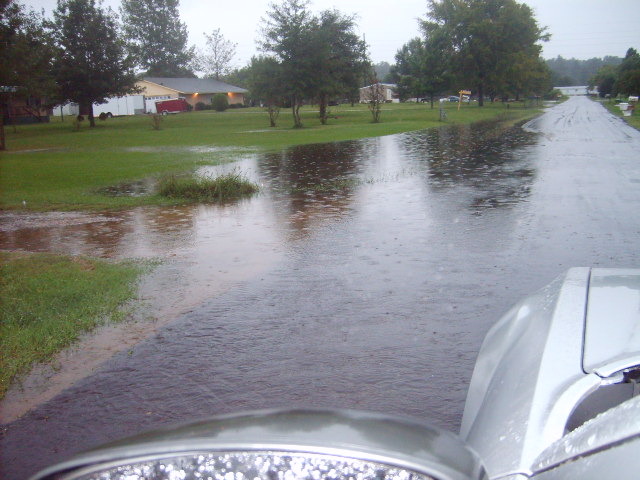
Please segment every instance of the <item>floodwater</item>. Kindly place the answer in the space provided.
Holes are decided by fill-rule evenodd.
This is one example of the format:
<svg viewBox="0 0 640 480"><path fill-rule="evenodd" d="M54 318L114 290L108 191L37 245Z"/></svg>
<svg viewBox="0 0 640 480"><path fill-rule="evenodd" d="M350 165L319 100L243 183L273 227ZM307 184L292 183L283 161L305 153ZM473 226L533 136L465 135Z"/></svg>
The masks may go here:
<svg viewBox="0 0 640 480"><path fill-rule="evenodd" d="M159 321L140 335L140 342L114 354L90 373L3 427L0 477L17 479L79 451L147 429L239 410L300 406L352 408L415 416L457 432L468 384L481 340L492 323L523 295L535 291L572 266L639 267L640 220L640 134L586 98L573 98L522 128L503 129L491 124L430 130L358 141L296 147L278 154L254 155L219 169L238 169L263 186L260 195L232 205L134 209L123 213L79 214L49 214L27 218L5 215L0 224L0 248L93 255L108 258L160 258L165 261L142 284L142 295Z"/></svg>

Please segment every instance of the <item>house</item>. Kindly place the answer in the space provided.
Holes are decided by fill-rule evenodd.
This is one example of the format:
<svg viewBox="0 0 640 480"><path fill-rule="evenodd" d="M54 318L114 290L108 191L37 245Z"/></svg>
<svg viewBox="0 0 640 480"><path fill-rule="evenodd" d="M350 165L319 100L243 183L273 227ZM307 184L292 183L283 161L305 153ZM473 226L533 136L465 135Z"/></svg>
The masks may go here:
<svg viewBox="0 0 640 480"><path fill-rule="evenodd" d="M389 102L398 103L399 101L399 96L396 92L398 86L394 84L380 83L376 84L381 87L382 91L382 95L383 101L389 103ZM370 85L360 89L360 103L367 103L370 101L372 93L372 88L375 85Z"/></svg>
<svg viewBox="0 0 640 480"><path fill-rule="evenodd" d="M212 79L186 78L158 77L144 77L144 79L136 83L136 86L140 87L145 96L146 110L148 112L155 113L155 101L162 100L184 98L190 105L195 106L199 101L209 105L214 95L221 93L226 94L230 105L238 104L243 106L244 102L244 96L249 90Z"/></svg>
<svg viewBox="0 0 640 480"><path fill-rule="evenodd" d="M46 123L50 121L50 109L47 98L41 97L36 97L22 94L19 87L11 86L0 86L0 114L4 119L4 124L15 124Z"/></svg>

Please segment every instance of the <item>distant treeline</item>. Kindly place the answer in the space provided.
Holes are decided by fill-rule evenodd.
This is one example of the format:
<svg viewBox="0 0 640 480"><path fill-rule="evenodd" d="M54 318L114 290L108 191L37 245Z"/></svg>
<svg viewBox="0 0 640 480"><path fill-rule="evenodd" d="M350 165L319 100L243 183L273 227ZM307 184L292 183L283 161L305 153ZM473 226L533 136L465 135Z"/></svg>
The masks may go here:
<svg viewBox="0 0 640 480"><path fill-rule="evenodd" d="M568 59L559 56L545 61L552 73L552 86L567 86L588 85L590 80L599 70L602 66L609 65L616 66L620 65L622 61L622 57L612 56L606 56L603 58L593 58L586 60L579 60L574 58ZM374 65L377 76L383 82L393 83L393 79L390 73L392 65L384 61Z"/></svg>
<svg viewBox="0 0 640 480"><path fill-rule="evenodd" d="M593 58L586 60L579 60L574 58L568 59L559 56L553 59L545 60L552 73L552 80L553 86L568 86L589 85L589 81L598 71L602 67L606 65L619 66L623 59L616 56L606 56L603 58Z"/></svg>

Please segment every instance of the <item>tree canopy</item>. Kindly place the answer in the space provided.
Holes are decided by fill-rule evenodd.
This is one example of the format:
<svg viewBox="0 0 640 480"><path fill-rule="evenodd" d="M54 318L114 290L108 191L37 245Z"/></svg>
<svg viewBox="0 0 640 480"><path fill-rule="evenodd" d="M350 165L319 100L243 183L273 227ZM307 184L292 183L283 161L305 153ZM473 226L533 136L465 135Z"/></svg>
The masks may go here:
<svg viewBox="0 0 640 480"><path fill-rule="evenodd" d="M594 76L593 75L589 81L589 88L597 88L599 96L604 98L605 97L614 94L616 81L618 76L618 68L612 65L603 65Z"/></svg>
<svg viewBox="0 0 640 480"><path fill-rule="evenodd" d="M640 54L633 48L629 48L625 57L619 67L618 72L618 76L616 84L616 92L627 95L640 95Z"/></svg>
<svg viewBox="0 0 640 480"><path fill-rule="evenodd" d="M27 11L25 7L12 0L0 2L0 86L9 86L17 88L17 94L27 96L52 99L57 96L57 87L52 74L52 61L57 51L45 27L45 21L42 16L32 11Z"/></svg>
<svg viewBox="0 0 640 480"><path fill-rule="evenodd" d="M629 48L624 58L617 66L611 65L605 65L601 66L597 73L590 78L589 85L592 88L597 86L599 95L602 97L609 95L640 95L640 54L633 48Z"/></svg>
<svg viewBox="0 0 640 480"><path fill-rule="evenodd" d="M353 98L361 85L363 77L370 71L370 64L368 60L366 43L354 32L356 26L354 17L341 14L337 9L321 11L318 20L317 30L313 38L316 44L317 66L315 75L318 86L315 95L319 103L321 123L325 124L327 120L327 108L329 99L340 95Z"/></svg>
<svg viewBox="0 0 640 480"><path fill-rule="evenodd" d="M305 100L317 99L320 105L320 115L322 123L326 122L327 103L330 97L337 95L352 96L354 90L358 88L369 64L366 52L366 45L355 33L355 22L353 17L344 15L336 10L327 10L316 16L310 12L308 0L284 0L278 4L272 4L263 21L261 50L275 59L281 70L280 76L285 92L291 103L295 127L302 127L299 111Z"/></svg>
<svg viewBox="0 0 640 480"><path fill-rule="evenodd" d="M533 65L538 61L541 50L539 42L548 40L549 36L537 23L530 7L512 0L429 0L429 13L421 25L426 38L437 37L446 38L452 48L450 59L457 87L474 89L477 93L480 107L486 93L492 96L503 93L515 87L506 81L513 70L518 69L522 72L526 72L526 65ZM533 87L520 82L518 88L529 90Z"/></svg>
<svg viewBox="0 0 640 480"><path fill-rule="evenodd" d="M301 127L302 123L299 112L304 100L313 94L315 83L315 56L311 39L312 34L317 28L317 19L313 17L308 8L309 1L305 0L285 0L280 4L271 4L271 9L263 20L262 40L260 44L262 50L273 55L279 63L282 73L282 77L286 83L286 93L290 98L295 127Z"/></svg>
<svg viewBox="0 0 640 480"><path fill-rule="evenodd" d="M124 44L120 39L114 12L110 9L105 10L93 0L59 0L57 7L54 11L54 19L51 31L58 48L54 61L53 70L62 99L78 103L81 109L88 112L91 126L95 126L92 107L92 103L104 103L108 97L124 95L135 91L135 77L131 60L126 54Z"/></svg>
<svg viewBox="0 0 640 480"><path fill-rule="evenodd" d="M230 73L233 66L232 62L236 52L236 44L226 39L219 28L214 30L209 34L204 33L206 40L206 49L200 52L198 60L200 69L204 71L206 76L219 80Z"/></svg>
<svg viewBox="0 0 640 480"><path fill-rule="evenodd" d="M615 56L606 56L602 58L591 58L586 60L574 59L576 58L567 59L560 56L556 58L545 60L552 72L553 86L564 86L587 85L590 80L598 71L602 67L608 65L616 67L621 63L622 58Z"/></svg>
<svg viewBox="0 0 640 480"><path fill-rule="evenodd" d="M251 61L248 85L253 99L259 101L267 110L269 114L270 126L275 127L281 106L285 103L286 92L283 79L281 78L282 70L279 63L274 57L253 57Z"/></svg>
<svg viewBox="0 0 640 480"><path fill-rule="evenodd" d="M121 9L121 14L124 26L124 35L127 40L129 50L135 60L137 67L145 70L148 75L172 77L179 76L194 76L192 66L195 53L195 47L188 47L188 31L185 23L181 22L178 9L180 0L122 0Z"/></svg>
<svg viewBox="0 0 640 480"><path fill-rule="evenodd" d="M398 93L402 99L414 97L418 99L428 97L433 108L435 96L443 93L450 87L452 79L451 73L449 44L446 38L442 36L440 32L432 32L424 40L418 37L411 40L398 51L395 57L396 63L392 71L394 79L398 86Z"/></svg>

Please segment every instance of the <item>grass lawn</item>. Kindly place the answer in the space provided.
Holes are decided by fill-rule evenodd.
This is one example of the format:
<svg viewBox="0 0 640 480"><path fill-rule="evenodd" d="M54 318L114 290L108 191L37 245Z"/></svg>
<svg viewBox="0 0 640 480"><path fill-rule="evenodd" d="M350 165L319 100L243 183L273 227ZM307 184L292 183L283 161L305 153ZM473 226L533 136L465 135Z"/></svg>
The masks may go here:
<svg viewBox="0 0 640 480"><path fill-rule="evenodd" d="M626 122L633 127L640 130L640 114L637 110L633 112L631 116L627 117L623 116L622 111L612 101L604 100L599 100L600 103L607 108L610 112L619 117L623 118L625 122Z"/></svg>
<svg viewBox="0 0 640 480"><path fill-rule="evenodd" d="M2 306L0 310L0 399L4 395L13 379L29 370L34 363L50 360L54 354L73 343L81 333L91 330L104 321L116 321L125 317L122 306L136 295L136 280L146 267L135 262L113 263L80 257L70 257L48 254L28 254L20 252L0 252L0 294Z"/></svg>
<svg viewBox="0 0 640 480"><path fill-rule="evenodd" d="M5 127L7 151L0 153L0 209L52 210L122 208L146 204L170 204L182 201L153 194L138 196L109 196L103 189L144 179L157 178L169 174L192 171L198 166L232 161L250 152L273 151L294 145L336 141L379 136L451 124L475 122L497 118L507 121L515 121L536 115L539 111L516 106L508 109L502 104L486 104L483 108L465 104L458 112L456 103L446 104L447 122L440 122L438 107L431 109L428 104L388 104L383 107L381 123L373 124L366 105L332 107L328 125L321 125L314 107L306 107L303 111L304 129L292 129L291 111L282 109L277 128L268 128L268 115L262 109L252 108L222 112L202 111L163 117L160 131L153 129L150 116L121 117L97 122L97 127L91 130L85 121L79 131L74 131L72 119L68 117L63 121L56 117L48 124L11 127Z"/></svg>

